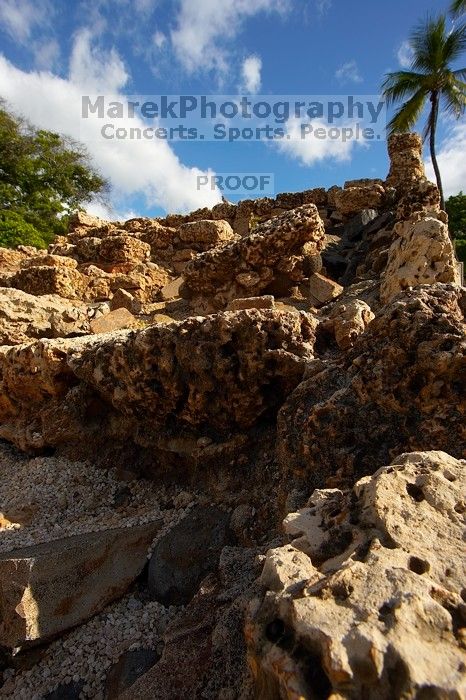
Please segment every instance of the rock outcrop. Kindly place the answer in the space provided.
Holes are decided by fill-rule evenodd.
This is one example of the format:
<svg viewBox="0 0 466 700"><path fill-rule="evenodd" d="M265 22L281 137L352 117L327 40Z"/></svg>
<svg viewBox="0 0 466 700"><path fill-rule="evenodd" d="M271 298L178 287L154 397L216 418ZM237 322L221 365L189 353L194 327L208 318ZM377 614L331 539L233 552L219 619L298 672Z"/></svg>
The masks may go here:
<svg viewBox="0 0 466 700"><path fill-rule="evenodd" d="M348 482L389 462L401 449L414 450L442 449L457 457L466 457L466 407L464 396L466 366L465 303L464 290L446 285L437 285L421 287L402 293L380 311L346 354L325 362L317 360L309 367L305 381L290 396L280 411L278 419L278 449L286 483L293 475L305 489L321 486L330 477Z"/></svg>
<svg viewBox="0 0 466 700"><path fill-rule="evenodd" d="M184 294L189 298L195 298L197 305L203 301L214 309L223 309L231 299L236 297L257 296L267 289L272 292L279 276L289 277L288 287L301 282L303 276L298 272L292 275L297 263L291 257L300 255L304 246L308 243L307 256L317 255L323 246L324 228L315 205L309 204L293 210L258 226L253 233L237 242L215 249L198 256L187 265L183 273L184 281Z"/></svg>
<svg viewBox="0 0 466 700"><path fill-rule="evenodd" d="M466 462L456 460L442 452L402 454L392 464L359 481L351 491L343 492L336 489L315 491L306 509L288 516L283 526L292 539L291 544L268 552L260 581L268 591L251 605L247 633L251 663L259 687L268 687L268 697L328 697L390 700L396 697L462 697L466 690L466 671L464 645L466 611L463 599L465 568L457 555L462 546L464 503L462 489L466 475Z"/></svg>

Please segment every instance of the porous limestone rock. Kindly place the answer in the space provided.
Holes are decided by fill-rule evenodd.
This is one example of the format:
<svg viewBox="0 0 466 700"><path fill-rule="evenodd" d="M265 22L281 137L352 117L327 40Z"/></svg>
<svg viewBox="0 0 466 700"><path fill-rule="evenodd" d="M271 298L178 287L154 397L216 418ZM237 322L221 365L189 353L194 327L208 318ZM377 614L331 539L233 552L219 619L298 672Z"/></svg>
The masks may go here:
<svg viewBox="0 0 466 700"><path fill-rule="evenodd" d="M88 283L88 279L77 270L70 267L60 266L41 265L24 268L15 273L10 282L10 286L36 296L55 294L67 299L83 299Z"/></svg>
<svg viewBox="0 0 466 700"><path fill-rule="evenodd" d="M232 228L228 222L223 220L199 220L182 224L178 230L177 235L188 246L194 249L201 251L227 243L238 238L233 232Z"/></svg>
<svg viewBox="0 0 466 700"><path fill-rule="evenodd" d="M12 345L29 342L34 339L47 337L52 338L81 335L89 332L88 306L80 302L71 303L55 295L44 295L37 297L13 288L0 288L0 345Z"/></svg>
<svg viewBox="0 0 466 700"><path fill-rule="evenodd" d="M27 259L25 253L18 250L7 248L0 247L0 270L2 275L5 273L13 273L19 270L23 261Z"/></svg>
<svg viewBox="0 0 466 700"><path fill-rule="evenodd" d="M460 281L452 243L449 236L447 225L436 218L424 217L415 221L411 220L400 222L395 225L395 232L397 236L389 251L387 264L382 274L380 294L382 302L387 303L398 293L410 287L414 287L424 284L434 284L438 282L459 284Z"/></svg>
<svg viewBox="0 0 466 700"><path fill-rule="evenodd" d="M284 485L288 488L293 476L303 488L321 487L327 479L346 482L388 463L402 449L414 450L443 449L458 457L466 456L466 406L464 392L466 371L465 298L464 290L447 285L422 286L400 294L388 305L383 307L345 355L326 361L317 360L308 368L305 381L293 392L279 412L278 423L278 451L283 470Z"/></svg>
<svg viewBox="0 0 466 700"><path fill-rule="evenodd" d="M113 235L102 239L99 249L99 257L104 261L115 263L124 263L129 262L133 263L150 259L151 248L149 244L128 235Z"/></svg>
<svg viewBox="0 0 466 700"><path fill-rule="evenodd" d="M254 232L238 241L199 255L192 261L188 263L183 273L185 281L184 294L189 297L207 297L215 308L224 308L230 300L237 297L256 296L272 284L276 275L285 270L290 259L295 254L299 255L305 243L313 243L316 255L323 246L324 228L315 205L309 204L285 213L257 226Z"/></svg>
<svg viewBox="0 0 466 700"><path fill-rule="evenodd" d="M19 647L31 642L41 642L84 621L101 610L110 602L122 596L144 567L148 548L161 526L159 520L144 525L120 528L93 533L86 533L14 550L0 555L0 644L11 648Z"/></svg>
<svg viewBox="0 0 466 700"><path fill-rule="evenodd" d="M385 192L383 186L375 182L373 184L360 186L349 187L336 192L334 198L336 208L344 216L351 216L365 209L372 209L377 210L382 206Z"/></svg>
<svg viewBox="0 0 466 700"><path fill-rule="evenodd" d="M341 350L347 350L353 346L359 336L364 333L367 327L374 317L374 314L368 304L362 300L357 298L353 299L344 300L340 303L336 303L326 318L322 321L321 325L325 330L330 332L334 335L336 343Z"/></svg>
<svg viewBox="0 0 466 700"><path fill-rule="evenodd" d="M194 430L199 435L222 435L251 428L264 413L276 411L286 396L301 382L306 362L313 357L316 321L306 314L290 313L275 310L225 312L206 318L192 317L181 323L154 325L138 331L118 331L110 335L71 340L39 341L33 345L0 349L0 436L12 441L22 449L42 449L47 446L75 445L76 450L86 449L91 438L114 443L114 430L121 440L136 440L143 444L158 444L166 430L178 437L181 431ZM99 408L99 420L88 420L96 404ZM104 423L108 415L114 416L114 422Z"/></svg>
<svg viewBox="0 0 466 700"><path fill-rule="evenodd" d="M386 182L387 187L399 188L401 192L407 186L418 180L425 178L424 166L422 156L422 139L420 135L416 133L397 133L389 136L388 141L388 152L390 160L390 170Z"/></svg>
<svg viewBox="0 0 466 700"><path fill-rule="evenodd" d="M296 538L291 545L268 551L261 581L269 589L262 598L252 602L246 631L251 667L259 684L268 684L270 698L329 697L350 700L363 697L369 700L391 700L395 698L463 698L466 692L466 677L464 580L466 573L463 538L464 495L462 489L466 475L466 461L457 461L444 452L401 454L392 464L359 481L351 491L316 491L310 499L308 508L287 517L284 530Z"/></svg>
<svg viewBox="0 0 466 700"><path fill-rule="evenodd" d="M46 253L41 254L26 258L21 263L21 268L38 267L42 266L61 267L65 267L73 269L77 269L77 261L70 257Z"/></svg>

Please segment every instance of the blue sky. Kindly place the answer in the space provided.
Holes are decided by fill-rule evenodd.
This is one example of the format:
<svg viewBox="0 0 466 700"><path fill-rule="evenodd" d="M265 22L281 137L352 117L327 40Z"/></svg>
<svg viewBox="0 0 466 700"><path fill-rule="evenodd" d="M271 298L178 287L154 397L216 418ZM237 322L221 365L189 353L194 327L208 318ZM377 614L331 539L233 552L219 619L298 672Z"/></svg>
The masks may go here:
<svg viewBox="0 0 466 700"><path fill-rule="evenodd" d="M299 143L282 147L263 142L229 144L223 142L103 143L79 126L78 111L81 95L94 92L112 96L180 94L344 95L377 95L383 73L400 68L409 57L405 43L411 27L428 14L443 11L448 1L396 0L386 3L363 0L356 4L343 0L77 0L0 0L0 93L14 109L39 126L67 133L86 142L97 166L113 185L111 201L114 217L135 214L158 215L167 210L182 211L218 201L219 192L199 192L195 185L197 173L273 173L276 193L343 183L346 179L362 177L385 177L388 168L385 143L338 145L321 144L318 151ZM447 194L466 188L466 130L464 122L456 124L443 119L439 131L439 147ZM92 210L102 213L99 205L92 205Z"/></svg>

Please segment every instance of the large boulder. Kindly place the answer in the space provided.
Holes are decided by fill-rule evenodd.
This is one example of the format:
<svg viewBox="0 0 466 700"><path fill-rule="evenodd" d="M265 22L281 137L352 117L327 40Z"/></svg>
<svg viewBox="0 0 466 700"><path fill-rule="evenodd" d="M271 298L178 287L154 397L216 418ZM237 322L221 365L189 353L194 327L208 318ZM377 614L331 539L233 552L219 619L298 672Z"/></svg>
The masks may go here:
<svg viewBox="0 0 466 700"><path fill-rule="evenodd" d="M43 295L38 297L13 288L0 288L0 345L12 345L29 342L34 339L43 338L51 338L82 335L89 333L88 306L78 301L70 302L56 295Z"/></svg>
<svg viewBox="0 0 466 700"><path fill-rule="evenodd" d="M209 249L232 241L238 238L233 232L233 230L228 222L223 220L201 220L183 223L178 230L177 234L180 239L186 246L200 251L204 251Z"/></svg>
<svg viewBox="0 0 466 700"><path fill-rule="evenodd" d="M138 331L118 331L110 335L70 340L40 341L29 346L2 349L0 353L0 435L24 449L42 449L47 446L68 445L84 450L92 439L113 443L118 435L120 440L135 440L147 444L157 444L165 430L177 437L191 430L197 435L226 435L251 428L263 416L276 412L285 398L301 381L307 363L313 356L316 321L307 315L274 310L224 312L207 318L192 317L181 323L154 325ZM89 420L97 409L99 420ZM105 418L110 415L114 418L105 424Z"/></svg>
<svg viewBox="0 0 466 700"><path fill-rule="evenodd" d="M388 141L388 152L390 160L390 171L386 181L387 186L402 190L407 186L425 177L424 166L422 156L422 139L419 134L413 133L399 133L390 135Z"/></svg>
<svg viewBox="0 0 466 700"><path fill-rule="evenodd" d="M160 521L143 525L77 535L11 551L0 555L0 644L12 648L43 641L84 621L101 610L106 604L122 596L142 570L146 562L147 550L161 526Z"/></svg>
<svg viewBox="0 0 466 700"><path fill-rule="evenodd" d="M382 275L380 295L384 303L391 301L400 291L425 284L446 283L460 283L453 245L450 239L447 225L437 218L429 217L424 217L417 220L411 220L400 222L395 225L395 232L397 236L389 251L387 264Z"/></svg>
<svg viewBox="0 0 466 700"><path fill-rule="evenodd" d="M330 478L347 482L357 476L374 472L380 466L387 463L402 449L414 450L443 449L458 457L466 456L466 404L464 400L466 373L465 299L463 289L437 284L417 288L399 295L387 306L382 308L346 354L325 362L318 360L308 369L307 378L290 396L280 411L278 421L278 450L287 489L292 476L307 490L321 486Z"/></svg>
<svg viewBox="0 0 466 700"><path fill-rule="evenodd" d="M288 516L284 524L285 530L294 539L290 545L269 551L261 578L267 594L253 604L247 628L251 666L259 684L269 689L270 697L336 697L346 700L365 697L369 700L388 700L401 697L462 698L466 688L466 668L463 648L466 614L463 600L465 568L462 515L464 509L461 488L466 476L466 462L456 460L442 452L402 454L395 459L392 466L382 468L373 476L362 479L348 493L334 489L314 492L306 509Z"/></svg>
<svg viewBox="0 0 466 700"><path fill-rule="evenodd" d="M85 295L88 283L88 278L77 270L67 266L59 266L42 265L23 268L13 275L10 281L10 286L36 296L55 294L66 299L82 299Z"/></svg>
<svg viewBox="0 0 466 700"><path fill-rule="evenodd" d="M224 308L232 298L258 296L268 287L272 287L275 279L288 273L290 268L290 259L301 252L305 244L312 244L314 253L318 254L324 244L324 228L315 205L309 204L287 212L258 225L253 233L237 241L199 255L186 266L183 272L185 296L207 298L210 302L213 308Z"/></svg>

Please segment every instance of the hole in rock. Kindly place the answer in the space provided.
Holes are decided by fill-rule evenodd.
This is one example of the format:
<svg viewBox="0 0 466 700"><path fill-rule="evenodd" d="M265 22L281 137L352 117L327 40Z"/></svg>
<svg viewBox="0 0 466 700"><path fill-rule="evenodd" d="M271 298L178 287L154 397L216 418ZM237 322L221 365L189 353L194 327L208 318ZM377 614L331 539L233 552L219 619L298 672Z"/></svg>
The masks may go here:
<svg viewBox="0 0 466 700"><path fill-rule="evenodd" d="M406 486L407 493L417 502L421 502L426 499L425 498L424 494L421 488L416 485L417 484L407 483Z"/></svg>
<svg viewBox="0 0 466 700"><path fill-rule="evenodd" d="M409 560L409 569L416 574L421 575L428 572L430 568L429 562L415 556L411 556Z"/></svg>

